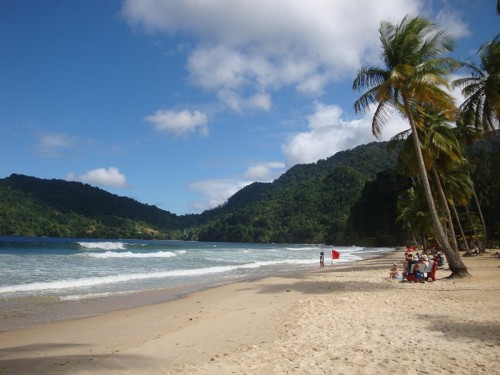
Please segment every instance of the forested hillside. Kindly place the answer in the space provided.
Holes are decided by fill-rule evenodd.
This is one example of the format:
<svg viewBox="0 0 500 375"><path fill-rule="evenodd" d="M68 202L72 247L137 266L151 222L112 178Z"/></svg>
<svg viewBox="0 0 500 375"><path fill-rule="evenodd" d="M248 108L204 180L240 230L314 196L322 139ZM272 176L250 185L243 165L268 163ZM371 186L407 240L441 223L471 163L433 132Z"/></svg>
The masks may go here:
<svg viewBox="0 0 500 375"><path fill-rule="evenodd" d="M86 184L56 180L46 180L15 174L0 180L0 235L54 236L77 237L182 239L209 241L315 243L389 245L400 244L410 239L409 232L396 221L398 214L398 198L411 184L411 179L396 173L397 153L387 151L387 143L381 142L359 146L352 150L340 152L329 158L312 164L296 165L272 183L254 183L240 190L223 205L198 215L179 216L150 205L140 203L130 198L118 196ZM500 238L499 202L500 176L497 169L500 164L500 146L497 138L468 149L472 177L488 228L490 238ZM472 208L457 207L463 223L472 223L464 229L471 234L479 222L478 211Z"/></svg>
<svg viewBox="0 0 500 375"><path fill-rule="evenodd" d="M366 182L374 179L378 172L388 169L395 168L396 154L387 152L387 144L374 142L351 150L339 152L328 159L305 165L296 165L271 184L255 183L244 188L230 198L225 206L203 214L210 217L211 221L200 230L198 239L206 241L281 242L317 243L337 241L343 236L351 207L356 203Z"/></svg>
<svg viewBox="0 0 500 375"><path fill-rule="evenodd" d="M500 137L498 133L465 148L465 156L468 162L463 173L470 174L478 201L472 195L468 202L455 201L455 206L460 224L468 241L477 242L482 230L481 212L487 228L487 235L491 246L498 246L500 238ZM402 208L398 209L398 199L401 206L405 203L400 200L404 191L412 185L411 179L393 171L382 171L373 181L366 184L360 198L352 208L344 236L349 241L357 243L374 244L387 244L402 243L405 238L410 239L409 231L403 228L402 224L396 222ZM427 206L424 201L422 211L415 210L412 214L415 222L421 221L422 226L429 225L426 213ZM454 224L459 227L458 222L454 216Z"/></svg>
<svg viewBox="0 0 500 375"><path fill-rule="evenodd" d="M77 182L70 182L62 180L47 180L26 176L14 174L0 181L0 235L56 236L77 237L169 238L177 236L174 232L193 224L187 216L182 218L153 206L140 203L130 198L117 196L95 187Z"/></svg>

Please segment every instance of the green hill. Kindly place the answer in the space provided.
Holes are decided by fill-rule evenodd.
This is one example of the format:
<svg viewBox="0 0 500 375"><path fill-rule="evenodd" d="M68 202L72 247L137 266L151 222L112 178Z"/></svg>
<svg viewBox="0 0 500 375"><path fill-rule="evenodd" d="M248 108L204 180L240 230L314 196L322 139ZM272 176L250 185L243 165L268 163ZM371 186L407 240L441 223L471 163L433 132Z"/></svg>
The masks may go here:
<svg viewBox="0 0 500 375"><path fill-rule="evenodd" d="M375 142L346 151L342 151L327 159L310 164L296 165L272 183L254 183L244 188L231 197L225 205L202 214L202 217L210 219L209 223L203 226L198 235L200 240L207 241L318 243L337 241L345 229L350 210L360 196L365 183L374 179L377 173L395 167L396 155L388 153L386 143Z"/></svg>
<svg viewBox="0 0 500 375"><path fill-rule="evenodd" d="M83 183L60 180L47 180L15 174L0 180L0 235L142 238L193 239L217 241L284 242L323 242L344 227L350 208L356 201L366 181L372 180L379 171L394 166L395 158L387 153L385 143L372 143L347 151L340 152L330 158L310 164L296 165L272 183L254 183L239 191L222 206L198 215L185 215L179 216L150 205L140 203L130 198L118 196Z"/></svg>
<svg viewBox="0 0 500 375"><path fill-rule="evenodd" d="M56 236L83 237L171 238L175 230L180 230L187 226L187 217L182 218L153 206L140 203L130 198L117 196L95 187L77 182L71 182L60 180L47 180L14 174L7 178L0 180L0 235Z"/></svg>
<svg viewBox="0 0 500 375"><path fill-rule="evenodd" d="M387 152L387 143L376 142L340 152L316 163L296 165L271 183L253 183L234 194L224 205L197 215L176 215L155 206L140 203L130 198L118 196L83 183L58 180L47 180L15 174L0 180L0 235L11 235L67 237L182 239L208 241L362 244L379 245L401 244L409 235L395 223L397 197L409 184L409 180L395 174L396 154ZM469 149L468 153L474 167L471 172L487 223L490 238L500 238L499 200L500 176L497 171L500 160L499 137ZM472 212L472 216L463 220L477 220L477 213Z"/></svg>

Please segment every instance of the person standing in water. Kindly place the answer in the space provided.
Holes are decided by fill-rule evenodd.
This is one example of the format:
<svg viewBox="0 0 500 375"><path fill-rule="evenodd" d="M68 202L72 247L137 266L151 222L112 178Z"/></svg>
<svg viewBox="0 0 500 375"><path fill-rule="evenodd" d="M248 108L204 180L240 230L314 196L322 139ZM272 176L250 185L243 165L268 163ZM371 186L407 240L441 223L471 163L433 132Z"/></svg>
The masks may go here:
<svg viewBox="0 0 500 375"><path fill-rule="evenodd" d="M320 266L321 268L324 267L324 253L322 250L320 253Z"/></svg>

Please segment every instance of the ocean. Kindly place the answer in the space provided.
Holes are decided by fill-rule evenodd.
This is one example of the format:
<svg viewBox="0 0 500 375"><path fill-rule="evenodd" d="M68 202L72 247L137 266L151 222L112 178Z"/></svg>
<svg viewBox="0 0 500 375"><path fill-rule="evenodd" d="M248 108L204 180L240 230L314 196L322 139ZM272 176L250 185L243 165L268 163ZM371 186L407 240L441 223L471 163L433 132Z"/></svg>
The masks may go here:
<svg viewBox="0 0 500 375"><path fill-rule="evenodd" d="M330 253L333 247L324 245L221 243L212 243L177 241L52 238L14 237L0 237L0 331L49 321L86 316L141 304L160 302L179 297L188 292L249 279L315 270L319 268L319 255L321 251L325 252L325 267L331 267ZM339 260L333 260L334 265L374 257L393 250L392 248L368 248L351 246L334 248L341 253Z"/></svg>

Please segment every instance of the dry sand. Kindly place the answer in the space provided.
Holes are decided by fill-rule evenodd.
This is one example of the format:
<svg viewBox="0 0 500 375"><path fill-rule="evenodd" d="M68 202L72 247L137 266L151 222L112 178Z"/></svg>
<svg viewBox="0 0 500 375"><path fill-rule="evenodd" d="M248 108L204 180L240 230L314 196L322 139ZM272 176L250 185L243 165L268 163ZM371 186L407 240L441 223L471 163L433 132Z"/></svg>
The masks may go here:
<svg viewBox="0 0 500 375"><path fill-rule="evenodd" d="M500 374L500 260L487 255L464 259L473 277L465 280L444 280L450 271L438 271L438 281L421 284L401 283L387 280L389 265L402 259L402 251L349 266L336 266L306 275L281 278L269 278L219 287L196 293L174 301L113 312L94 317L54 323L0 333L0 374L284 374Z"/></svg>

